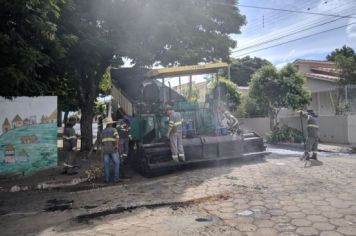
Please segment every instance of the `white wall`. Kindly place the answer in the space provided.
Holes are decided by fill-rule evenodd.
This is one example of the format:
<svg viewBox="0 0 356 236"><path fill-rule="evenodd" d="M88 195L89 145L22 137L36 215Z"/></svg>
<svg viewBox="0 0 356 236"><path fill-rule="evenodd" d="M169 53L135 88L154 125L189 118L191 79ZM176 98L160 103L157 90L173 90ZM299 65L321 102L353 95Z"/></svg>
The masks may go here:
<svg viewBox="0 0 356 236"><path fill-rule="evenodd" d="M307 78L306 85L306 86L312 93L317 92L322 92L335 90L337 87L337 83L333 82L326 81L318 79L313 79Z"/></svg>
<svg viewBox="0 0 356 236"><path fill-rule="evenodd" d="M267 117L264 117L260 118L238 118L241 128L244 129L251 131L253 131L260 135L264 136L266 133L270 131L269 126L269 118Z"/></svg>
<svg viewBox="0 0 356 236"><path fill-rule="evenodd" d="M318 116L319 130L319 138L321 142L331 143L346 144L356 144L356 115L332 115L328 116ZM269 118L267 117L265 118L240 118L241 127L249 130L254 131L263 136L270 131L269 126ZM301 130L301 121L299 116L292 116L288 117L279 117L280 124L283 124L296 129ZM305 136L307 133L307 124L306 119L303 119L303 126Z"/></svg>
<svg viewBox="0 0 356 236"><path fill-rule="evenodd" d="M349 115L348 118L348 139L350 144L356 144L356 115Z"/></svg>

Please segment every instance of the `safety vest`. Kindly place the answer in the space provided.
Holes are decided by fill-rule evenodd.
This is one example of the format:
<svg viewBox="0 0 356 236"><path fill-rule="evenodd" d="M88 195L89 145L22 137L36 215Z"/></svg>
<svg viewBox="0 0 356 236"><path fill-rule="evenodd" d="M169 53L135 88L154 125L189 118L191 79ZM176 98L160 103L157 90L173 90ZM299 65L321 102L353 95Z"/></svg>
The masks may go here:
<svg viewBox="0 0 356 236"><path fill-rule="evenodd" d="M68 151L74 149L72 148L77 146L77 139L74 128L72 127L65 127L63 131L63 148Z"/></svg>
<svg viewBox="0 0 356 236"><path fill-rule="evenodd" d="M318 133L319 127L316 120L314 116L309 115L308 118L307 131L308 129L308 137L318 137Z"/></svg>
<svg viewBox="0 0 356 236"><path fill-rule="evenodd" d="M169 120L169 126L172 130L172 132L182 132L182 118L180 113L178 112L174 112L170 115Z"/></svg>
<svg viewBox="0 0 356 236"><path fill-rule="evenodd" d="M113 153L115 152L115 148L116 142L119 137L118 133L116 129L112 127L107 127L109 128L106 128L102 131L101 140L103 147L104 153Z"/></svg>
<svg viewBox="0 0 356 236"><path fill-rule="evenodd" d="M119 135L121 139L124 138L128 138L129 136L130 131L130 127L128 123L126 121L122 120L117 128Z"/></svg>

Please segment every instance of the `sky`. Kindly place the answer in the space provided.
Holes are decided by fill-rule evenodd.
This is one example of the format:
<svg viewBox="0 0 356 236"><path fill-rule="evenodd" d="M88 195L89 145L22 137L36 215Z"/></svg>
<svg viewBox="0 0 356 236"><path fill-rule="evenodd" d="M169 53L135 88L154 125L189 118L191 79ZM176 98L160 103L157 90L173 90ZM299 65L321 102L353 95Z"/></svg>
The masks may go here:
<svg viewBox="0 0 356 236"><path fill-rule="evenodd" d="M326 55L335 49L346 45L356 49L356 0L239 0L239 5L243 5L301 11L312 13L320 13L333 15L352 16L347 18L319 15L305 14L263 9L258 9L240 6L239 7L241 14L245 15L247 20L247 24L241 28L241 34L231 36L237 42L237 46L233 51L232 57L237 58L247 56L264 58L270 61L279 68L289 62L292 62L297 59L304 59L325 60ZM278 44L303 37L308 37L275 47L270 47ZM309 37L309 35L328 30L330 31ZM345 26L344 25L355 23L354 25ZM271 49L259 50L267 47ZM330 29L342 27L336 30Z"/></svg>

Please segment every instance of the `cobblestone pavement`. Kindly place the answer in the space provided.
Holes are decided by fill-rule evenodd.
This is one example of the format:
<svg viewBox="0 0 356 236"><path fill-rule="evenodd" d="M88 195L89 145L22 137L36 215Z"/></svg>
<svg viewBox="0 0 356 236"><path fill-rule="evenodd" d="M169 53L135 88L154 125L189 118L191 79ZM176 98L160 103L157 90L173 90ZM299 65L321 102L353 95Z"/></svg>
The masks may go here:
<svg viewBox="0 0 356 236"><path fill-rule="evenodd" d="M4 235L17 235L32 232L36 235L199 235L319 235L324 236L335 235L356 235L356 156L323 158L323 165L304 168L302 163L295 157L268 156L265 161L255 161L243 164L232 164L181 171L169 175L130 184L126 183L105 188L74 192L36 193L29 200L18 203L21 196L15 194L2 201L2 205L12 206L4 209L12 213L0 215L0 226ZM73 209L64 211L42 212L44 201L50 198L74 200ZM21 212L17 211L18 205L21 205Z"/></svg>

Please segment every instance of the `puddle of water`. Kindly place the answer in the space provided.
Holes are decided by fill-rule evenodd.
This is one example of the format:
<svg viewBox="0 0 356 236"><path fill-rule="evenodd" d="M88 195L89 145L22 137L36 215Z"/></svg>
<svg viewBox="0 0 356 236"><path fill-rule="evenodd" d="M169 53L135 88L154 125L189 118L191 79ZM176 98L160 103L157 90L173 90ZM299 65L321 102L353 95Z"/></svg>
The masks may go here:
<svg viewBox="0 0 356 236"><path fill-rule="evenodd" d="M238 215L243 216L249 216L253 214L254 214L254 212L249 210L244 210L246 211L239 212Z"/></svg>

